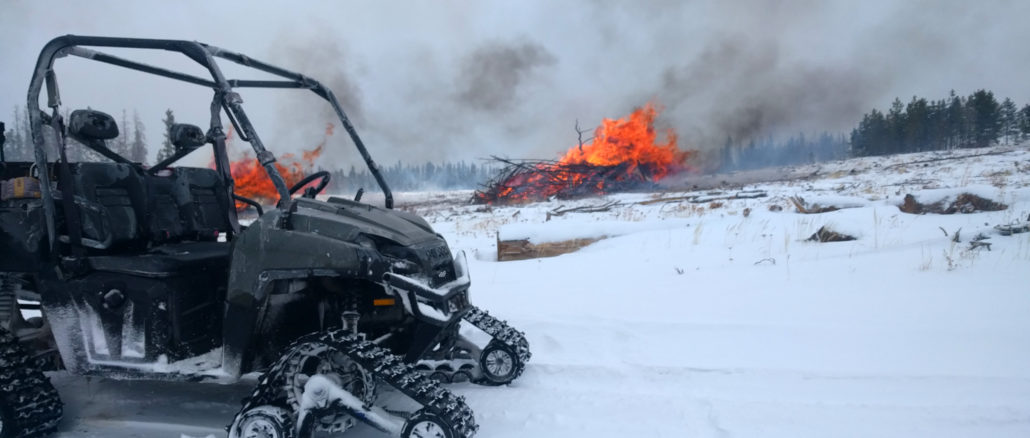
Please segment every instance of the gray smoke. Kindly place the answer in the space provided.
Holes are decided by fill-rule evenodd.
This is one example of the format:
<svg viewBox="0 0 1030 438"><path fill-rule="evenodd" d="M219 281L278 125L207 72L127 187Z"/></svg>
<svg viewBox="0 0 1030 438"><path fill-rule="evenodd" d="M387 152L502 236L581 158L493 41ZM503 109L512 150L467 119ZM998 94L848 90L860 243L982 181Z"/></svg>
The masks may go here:
<svg viewBox="0 0 1030 438"><path fill-rule="evenodd" d="M616 41L611 34L627 36L625 28L647 22L653 24L646 29L656 37L643 39L641 50L654 54L652 60L667 59L650 85L641 85L623 101L626 107L653 97L667 108L661 119L679 132L681 147L710 151L722 147L728 138L740 144L771 137L782 140L792 135L849 132L869 109L886 107L896 96L906 102L914 95L934 99L945 97L951 88L964 95L982 87L1024 103L1030 100L1030 86L1018 79L1030 66L1030 58L1014 56L1026 31L1020 30L1015 17L1030 14L1030 4L1023 2L996 2L987 7L972 8L962 1L869 2L858 4L805 1L779 2L722 2L685 5L678 2L662 2L630 11L629 18L614 18L602 12L595 18L603 24L605 40ZM599 9L624 13L608 3Z"/></svg>
<svg viewBox="0 0 1030 438"><path fill-rule="evenodd" d="M475 49L462 60L462 67L457 80L458 91L456 97L460 104L468 105L472 109L498 112L510 109L517 104L520 87L530 76L543 67L555 64L557 60L545 47L533 42L523 41L516 43L497 42Z"/></svg>
<svg viewBox="0 0 1030 438"><path fill-rule="evenodd" d="M211 2L180 9L168 7L155 14L152 5L99 0L52 9L32 2L13 2L0 15L0 41L5 41L5 69L0 76L0 102L22 105L29 70L45 41L63 33L153 36L205 41L314 76L334 90L375 157L380 163L467 160L498 154L518 158L552 158L576 144L575 120L583 127L596 126L603 117L621 117L652 99L665 107L659 128L675 128L682 148L716 150L730 137L739 142L819 131L847 132L872 108L886 108L896 96L907 102L914 95L935 99L946 96L951 89L964 96L982 87L1022 104L1030 102L1030 57L1025 56L1030 2L1010 0L971 3L965 0L855 1L779 0L645 0L634 2L612 0L528 1L513 3L462 2L369 2L365 3L307 2L286 8L256 8L242 1ZM269 147L279 153L309 149L320 142L332 113L312 96L294 97L298 92L274 91L267 100L252 90L244 90L246 106ZM175 108L177 118L186 121L206 121L206 102L168 91L146 100L124 91L134 77L91 74L77 83L62 60L62 90L70 102L76 90L86 90L81 106L138 109L148 127L157 126L166 108ZM322 166L346 168L357 163L352 145L338 128ZM119 15L94 13L117 6ZM217 24L196 17L220 17Z"/></svg>
<svg viewBox="0 0 1030 438"><path fill-rule="evenodd" d="M303 37L295 36L283 40L271 51L274 62L295 68L325 83L333 90L377 160L389 165L398 160L417 163L424 161L473 160L501 152L506 146L496 140L498 136L523 136L537 122L525 114L534 90L547 81L549 69L557 62L556 57L541 44L523 37L485 42L448 56L417 50L400 53L390 58L395 70L390 75L373 72L365 65L366 60L343 47L342 43L324 40L323 34L315 33ZM326 121L336 120L328 109L313 116L309 106L314 102L291 95L280 98L277 105L290 121L288 131L279 133L278 138L296 138L298 132L320 132ZM352 144L341 129L330 140L326 158L318 164L329 167L345 167L360 163L353 153ZM377 89L375 93L363 93L359 85ZM375 94L375 99L364 100L368 94ZM382 84L393 80L388 87Z"/></svg>
<svg viewBox="0 0 1030 438"><path fill-rule="evenodd" d="M357 61L341 40L322 38L311 35L304 38L278 38L271 48L269 57L272 63L316 79L332 91L350 120L357 125L364 124L365 116L362 88L354 77ZM322 141L327 123L332 123L336 128L341 128L332 106L322 102L312 93L290 91L277 96L275 107L277 112L274 135L274 143L290 145L290 150L310 150ZM337 129L330 141L336 144L342 140L343 130ZM320 33L324 34L330 30L324 28ZM325 166L330 163L318 163Z"/></svg>
<svg viewBox="0 0 1030 438"><path fill-rule="evenodd" d="M874 71L866 71L846 65L814 65L790 61L781 56L781 49L769 41L758 40L737 35L715 40L698 56L682 64L667 67L663 72L656 96L667 106L667 116L686 144L703 149L721 146L728 137L738 143L771 135L781 136L804 132L845 129L853 124L889 86L889 80Z"/></svg>

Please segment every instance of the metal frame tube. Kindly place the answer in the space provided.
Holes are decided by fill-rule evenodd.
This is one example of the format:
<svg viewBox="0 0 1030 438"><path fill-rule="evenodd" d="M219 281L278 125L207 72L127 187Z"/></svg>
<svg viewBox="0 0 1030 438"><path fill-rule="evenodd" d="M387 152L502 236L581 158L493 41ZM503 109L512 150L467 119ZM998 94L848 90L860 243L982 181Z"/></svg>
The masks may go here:
<svg viewBox="0 0 1030 438"><path fill-rule="evenodd" d="M76 56L210 88L215 91L215 100L220 100L218 107L237 120L276 187L282 202L290 198L284 180L274 166L274 156L266 150L242 107L242 102L232 90L236 88L309 89L329 103L385 195L385 207L393 208L393 195L378 166L371 157L346 114L331 91L318 81L298 73L256 60L245 55L194 41L64 35L56 38L45 45L38 58L27 93L27 103L36 162L40 171L41 187L51 248L54 248L54 204L42 127L42 119L39 99L45 76L52 75L55 59L66 56ZM207 69L211 76L211 80L106 54L86 47L104 47L163 50L181 53ZM284 81L225 79L214 57L288 79ZM213 102L211 132L221 132L221 125L216 108ZM228 172L227 166L219 166L219 172ZM222 176L231 182L231 174Z"/></svg>

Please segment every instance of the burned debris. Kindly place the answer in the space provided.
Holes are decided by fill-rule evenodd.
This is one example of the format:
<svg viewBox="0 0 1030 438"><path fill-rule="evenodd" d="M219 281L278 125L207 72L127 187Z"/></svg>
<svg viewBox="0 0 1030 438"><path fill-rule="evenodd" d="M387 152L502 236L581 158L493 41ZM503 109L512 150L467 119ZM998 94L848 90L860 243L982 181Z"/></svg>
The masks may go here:
<svg viewBox="0 0 1030 438"><path fill-rule="evenodd" d="M969 193L962 193L956 197L950 203L948 199L943 199L933 203L925 204L918 202L912 194L906 194L903 202L898 208L903 212L913 214L925 214L929 213L938 214L954 214L959 213L966 214L985 211L1002 211L1009 207L1005 204L1001 203Z"/></svg>
<svg viewBox="0 0 1030 438"><path fill-rule="evenodd" d="M822 242L837 242L858 240L856 237L835 231L826 226L822 226L819 230L807 239L805 241Z"/></svg>

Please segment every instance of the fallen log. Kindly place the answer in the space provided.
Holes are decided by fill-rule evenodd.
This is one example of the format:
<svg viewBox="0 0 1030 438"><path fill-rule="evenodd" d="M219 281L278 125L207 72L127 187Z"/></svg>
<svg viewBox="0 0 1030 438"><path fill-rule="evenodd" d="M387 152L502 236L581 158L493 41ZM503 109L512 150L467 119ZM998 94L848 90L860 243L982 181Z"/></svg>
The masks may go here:
<svg viewBox="0 0 1030 438"><path fill-rule="evenodd" d="M552 257L573 252L598 241L605 237L572 239L558 242L531 243L529 239L502 240L497 236L497 261L507 261L522 260L538 258Z"/></svg>
<svg viewBox="0 0 1030 438"><path fill-rule="evenodd" d="M1023 224L1016 224L998 225L994 228L1003 236L1009 236L1015 234L1019 234L1025 232L1030 232L1030 223Z"/></svg>
<svg viewBox="0 0 1030 438"><path fill-rule="evenodd" d="M621 203L617 201L613 201L598 205L589 205L576 207L566 208L562 205L551 211L547 212L546 220L550 220L553 217L561 216L567 213L586 213L607 212L612 208L621 205Z"/></svg>
<svg viewBox="0 0 1030 438"><path fill-rule="evenodd" d="M715 201L745 199L755 199L769 196L763 191L742 191L731 195L719 196L721 195L692 195L664 198L660 198L638 202L637 205L649 205L659 203L682 202L686 202L699 204L704 203L709 203Z"/></svg>
<svg viewBox="0 0 1030 438"><path fill-rule="evenodd" d="M884 170L900 167L905 167L918 164L925 164L944 161L965 159L986 156L999 155L1011 152L1006 150L994 151L983 153L940 157L929 159L906 162L890 165L883 167Z"/></svg>

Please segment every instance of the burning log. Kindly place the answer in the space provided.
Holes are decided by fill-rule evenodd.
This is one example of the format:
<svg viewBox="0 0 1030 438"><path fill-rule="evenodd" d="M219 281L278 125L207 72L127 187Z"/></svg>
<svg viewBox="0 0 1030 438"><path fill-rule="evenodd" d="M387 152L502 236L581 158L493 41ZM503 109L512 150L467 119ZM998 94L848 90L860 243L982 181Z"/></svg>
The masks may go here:
<svg viewBox="0 0 1030 438"><path fill-rule="evenodd" d="M568 150L560 160L514 160L492 157L504 166L492 180L474 194L473 202L483 204L506 204L539 201L552 198L569 199L621 191L653 188L659 180L671 174L687 169L686 162L692 152L680 151L676 145L676 134L670 129L664 142L656 144L657 134L653 125L658 112L654 105L648 104L623 119L604 119L589 144L580 144Z"/></svg>

